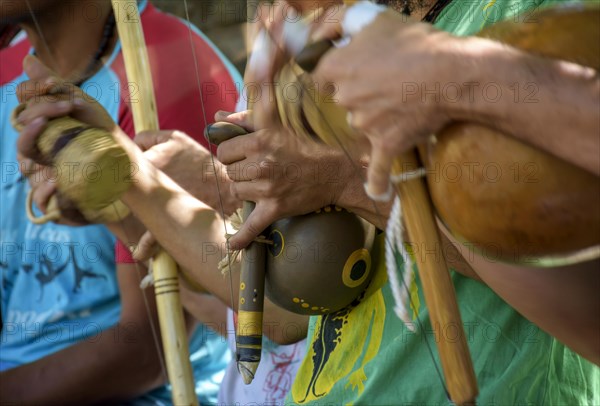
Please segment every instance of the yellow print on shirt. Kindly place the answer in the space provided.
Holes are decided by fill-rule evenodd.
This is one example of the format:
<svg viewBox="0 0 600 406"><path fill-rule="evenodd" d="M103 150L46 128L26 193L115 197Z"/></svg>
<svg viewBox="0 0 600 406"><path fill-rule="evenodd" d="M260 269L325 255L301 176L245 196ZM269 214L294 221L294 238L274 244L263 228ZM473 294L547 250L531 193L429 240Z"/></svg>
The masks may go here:
<svg viewBox="0 0 600 406"><path fill-rule="evenodd" d="M381 344L386 313L384 298L381 289L387 280L385 268L380 266L366 291L348 308L336 313L326 315L319 318L315 325L312 342L298 373L292 389L292 398L295 403L301 404L319 399L327 395L338 381L346 381L345 388L359 394L364 390L364 383L368 378L364 371L365 365L375 357Z"/></svg>

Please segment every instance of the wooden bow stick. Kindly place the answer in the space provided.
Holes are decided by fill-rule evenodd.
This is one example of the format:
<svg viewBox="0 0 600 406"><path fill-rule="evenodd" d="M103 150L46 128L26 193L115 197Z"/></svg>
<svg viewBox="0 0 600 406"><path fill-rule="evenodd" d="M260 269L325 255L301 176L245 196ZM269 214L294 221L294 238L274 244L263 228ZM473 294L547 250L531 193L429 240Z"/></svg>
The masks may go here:
<svg viewBox="0 0 600 406"><path fill-rule="evenodd" d="M454 288L443 253L442 245L435 219L431 199L423 179L414 179L397 183L395 187L403 209L403 217L411 243L419 249L415 254L415 262L418 268L424 294L429 311L432 329L438 332L436 341L449 395L452 401L457 404L470 404L475 402L478 391L477 381L467 343ZM410 151L398 157L393 168L393 175L400 175L406 169L419 167L416 151Z"/></svg>
<svg viewBox="0 0 600 406"><path fill-rule="evenodd" d="M153 271L155 292L163 346L169 380L172 386L172 399L174 405L198 405L190 359L188 342L180 296L177 265L168 253L162 251L153 258ZM135 128L136 132L159 129L156 103L149 61L136 0L111 0L120 38L128 81L138 84L139 93L137 102L131 104Z"/></svg>

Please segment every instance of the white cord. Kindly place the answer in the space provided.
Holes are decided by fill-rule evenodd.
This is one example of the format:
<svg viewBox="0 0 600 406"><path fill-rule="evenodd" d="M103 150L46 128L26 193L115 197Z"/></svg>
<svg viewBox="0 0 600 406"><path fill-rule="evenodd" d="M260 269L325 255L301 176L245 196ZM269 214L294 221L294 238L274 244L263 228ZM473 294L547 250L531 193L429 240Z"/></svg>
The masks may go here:
<svg viewBox="0 0 600 406"><path fill-rule="evenodd" d="M153 260L151 258L148 262L148 274L144 277L140 283L140 287L143 291L144 290L153 285L154 285L154 281L152 268L152 264Z"/></svg>
<svg viewBox="0 0 600 406"><path fill-rule="evenodd" d="M348 8L342 22L342 29L345 36L355 36L363 29L374 21L380 13L384 12L387 8L384 6L375 4L368 1L360 1Z"/></svg>
<svg viewBox="0 0 600 406"><path fill-rule="evenodd" d="M416 329L409 313L409 297L413 274L413 264L402 240L403 227L402 226L402 214L400 198L397 196L394 201L386 229L386 236L387 240L385 246L386 264L387 272L395 304L394 310L399 319L404 323L408 330L415 333ZM398 275L401 271L398 267L396 257L397 253L401 255L403 262L403 286L400 285Z"/></svg>

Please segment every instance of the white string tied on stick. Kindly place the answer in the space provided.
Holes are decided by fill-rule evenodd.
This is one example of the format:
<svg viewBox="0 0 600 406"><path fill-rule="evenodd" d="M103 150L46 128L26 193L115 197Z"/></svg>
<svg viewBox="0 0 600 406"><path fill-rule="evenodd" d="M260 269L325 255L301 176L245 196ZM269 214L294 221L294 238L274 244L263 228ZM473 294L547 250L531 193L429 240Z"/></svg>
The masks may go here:
<svg viewBox="0 0 600 406"><path fill-rule="evenodd" d="M386 267L389 280L395 304L394 310L399 319L404 323L408 330L415 332L416 328L409 314L410 302L410 288L413 276L413 266L412 261L402 239L403 230L402 221L402 212L400 198L396 195L392 208L386 229L387 241L385 245ZM398 253L402 259L402 267L398 267L397 257ZM403 290L398 277L399 273L403 273Z"/></svg>
<svg viewBox="0 0 600 406"><path fill-rule="evenodd" d="M148 272L141 281L140 284L140 289L144 290L148 288L149 287L154 285L154 278L152 268L152 259L150 259L148 263Z"/></svg>
<svg viewBox="0 0 600 406"><path fill-rule="evenodd" d="M239 260L239 256L242 250L229 250L226 255L218 264L218 268L223 275L227 275L231 270L229 265L235 263ZM227 223L233 231L239 231L243 224L242 214L242 210L243 209L239 208L227 219ZM263 236L257 236L253 241L255 242L272 245L273 241L270 240ZM234 235L227 230L225 237L227 240Z"/></svg>

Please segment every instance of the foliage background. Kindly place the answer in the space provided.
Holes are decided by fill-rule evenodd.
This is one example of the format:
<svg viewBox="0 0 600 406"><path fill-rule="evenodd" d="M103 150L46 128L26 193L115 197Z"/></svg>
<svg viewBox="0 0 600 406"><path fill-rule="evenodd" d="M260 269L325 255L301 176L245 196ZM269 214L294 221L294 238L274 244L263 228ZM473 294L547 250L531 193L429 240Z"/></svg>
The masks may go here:
<svg viewBox="0 0 600 406"><path fill-rule="evenodd" d="M247 1L232 0L151 0L154 5L160 9L186 19L186 2L190 21L204 32L224 53L242 73L245 66L246 58L246 17Z"/></svg>

